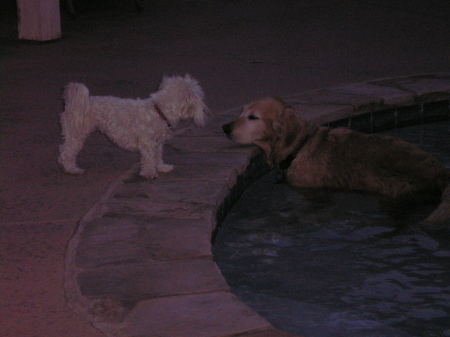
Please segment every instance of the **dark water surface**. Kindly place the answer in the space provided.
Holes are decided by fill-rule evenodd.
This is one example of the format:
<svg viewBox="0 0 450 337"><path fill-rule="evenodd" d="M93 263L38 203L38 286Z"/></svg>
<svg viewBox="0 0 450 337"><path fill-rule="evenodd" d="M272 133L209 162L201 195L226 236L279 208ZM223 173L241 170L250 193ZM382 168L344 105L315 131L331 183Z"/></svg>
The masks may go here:
<svg viewBox="0 0 450 337"><path fill-rule="evenodd" d="M275 184L274 174L262 178L248 189L229 213L217 235L214 247L215 259L232 289L245 302L279 329L310 337L435 337L450 336L450 229L430 234L415 230L411 226L427 216L434 205L401 210L393 209L379 200L376 196L358 193L321 190L298 190L283 184ZM412 142L435 155L450 168L450 124L446 122L399 129L388 132Z"/></svg>

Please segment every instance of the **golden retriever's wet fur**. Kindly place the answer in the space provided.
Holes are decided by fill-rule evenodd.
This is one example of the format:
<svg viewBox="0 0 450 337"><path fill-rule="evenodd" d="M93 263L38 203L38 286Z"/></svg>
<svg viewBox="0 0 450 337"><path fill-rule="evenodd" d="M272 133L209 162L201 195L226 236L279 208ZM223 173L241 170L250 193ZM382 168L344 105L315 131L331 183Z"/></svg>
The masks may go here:
<svg viewBox="0 0 450 337"><path fill-rule="evenodd" d="M441 196L442 200L437 209L427 218L425 222L442 224L450 221L450 170L446 168L430 154L399 138L383 135L361 133L344 128L333 129L315 126L299 117L292 108L278 98L266 98L246 105L240 117L236 120L223 126L224 132L234 141L241 144L256 144L265 152L268 163L275 168L287 165L286 177L289 184L299 187L323 187L373 192L397 199L412 197L416 199L430 195Z"/></svg>

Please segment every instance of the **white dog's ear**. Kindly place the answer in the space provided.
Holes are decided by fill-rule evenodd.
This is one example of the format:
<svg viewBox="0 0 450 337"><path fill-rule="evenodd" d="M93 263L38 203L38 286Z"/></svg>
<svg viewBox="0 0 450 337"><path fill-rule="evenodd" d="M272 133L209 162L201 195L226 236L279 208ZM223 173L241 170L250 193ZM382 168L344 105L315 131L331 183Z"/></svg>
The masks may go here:
<svg viewBox="0 0 450 337"><path fill-rule="evenodd" d="M165 87L166 84L168 79L169 79L169 76L165 75L163 75L163 76L160 83L159 88L160 90Z"/></svg>
<svg viewBox="0 0 450 337"><path fill-rule="evenodd" d="M195 124L200 127L204 126L206 121L206 114L207 108L202 101L194 100L191 109L193 109L192 114L193 119Z"/></svg>
<svg viewBox="0 0 450 337"><path fill-rule="evenodd" d="M188 74L186 74L184 79L189 85L191 91L190 96L191 108L190 106L191 111L191 115L194 121L197 126L205 126L206 115L208 110L204 102L204 93L198 81Z"/></svg>

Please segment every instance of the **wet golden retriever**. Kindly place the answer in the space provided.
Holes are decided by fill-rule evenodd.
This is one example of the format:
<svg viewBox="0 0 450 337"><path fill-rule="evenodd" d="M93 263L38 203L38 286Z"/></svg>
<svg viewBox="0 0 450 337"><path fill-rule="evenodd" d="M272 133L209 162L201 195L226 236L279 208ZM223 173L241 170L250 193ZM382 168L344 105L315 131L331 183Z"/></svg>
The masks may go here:
<svg viewBox="0 0 450 337"><path fill-rule="evenodd" d="M240 144L256 144L264 151L269 165L286 170L285 174L288 183L297 187L314 188L321 187L373 192L387 196L397 200L410 198L414 199L437 196L441 201L437 209L432 212L424 223L441 224L450 222L450 170L446 168L430 154L399 138L384 135L360 133L346 128L334 129L316 126L299 117L291 107L278 98L266 98L246 105L240 117L236 120L223 126L223 130L228 137Z"/></svg>

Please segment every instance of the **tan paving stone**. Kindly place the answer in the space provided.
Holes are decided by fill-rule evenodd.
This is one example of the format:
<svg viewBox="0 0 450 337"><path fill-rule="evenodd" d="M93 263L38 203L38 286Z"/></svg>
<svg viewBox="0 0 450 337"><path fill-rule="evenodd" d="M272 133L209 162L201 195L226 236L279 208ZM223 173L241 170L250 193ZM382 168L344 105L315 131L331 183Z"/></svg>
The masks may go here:
<svg viewBox="0 0 450 337"><path fill-rule="evenodd" d="M175 165L174 169L171 172L160 174L158 178L158 182L183 181L199 181L224 182L235 181L237 173L228 166L214 165L204 165L200 162L198 163L183 164ZM129 184L135 186L132 188L141 189L145 189L145 186L153 182L143 178L138 175L139 167L136 165L132 175L123 182L126 186ZM254 146L248 146L254 148Z"/></svg>
<svg viewBox="0 0 450 337"><path fill-rule="evenodd" d="M377 97L364 94L358 94L347 92L343 92L338 90L338 88L329 88L325 89L321 89L309 91L297 95L290 98L296 100L300 104L314 104L337 105L350 105L357 110L361 109L361 107L371 105L377 105L382 104L381 99Z"/></svg>
<svg viewBox="0 0 450 337"><path fill-rule="evenodd" d="M255 151L256 147L247 147L239 146L226 137L222 131L222 135L213 137L208 136L202 137L184 137L184 136L173 138L169 143L171 147L179 151L192 152L231 152L246 153L250 152Z"/></svg>
<svg viewBox="0 0 450 337"><path fill-rule="evenodd" d="M75 260L76 264L81 267L92 267L106 264L132 262L143 262L148 256L146 250L143 244L144 237L142 235L144 230L138 225L125 219L103 218L96 218L86 224L80 238L77 248L77 252Z"/></svg>
<svg viewBox="0 0 450 337"><path fill-rule="evenodd" d="M83 232L80 239L85 242L102 243L108 244L113 241L122 240L134 240L139 236L140 228L139 224L123 219L119 219L98 217L93 219L84 225Z"/></svg>
<svg viewBox="0 0 450 337"><path fill-rule="evenodd" d="M164 181L157 180L149 184L141 185L137 189L136 186L125 184L120 185L111 197L117 200L128 199L132 201L136 199L143 199L150 202L155 201L164 202L162 201L170 202L174 201L176 202L201 203L215 205L221 202L228 193L228 188L224 186L224 182L220 183L208 181L172 181L168 180Z"/></svg>
<svg viewBox="0 0 450 337"><path fill-rule="evenodd" d="M138 246L136 240L124 240L122 241L112 241L108 243L91 243L81 242L77 249L75 262L78 267L85 267L83 268L101 266L107 264L130 263L144 262L148 257L147 252L143 246Z"/></svg>
<svg viewBox="0 0 450 337"><path fill-rule="evenodd" d="M212 223L203 219L188 219L162 218L152 217L145 214L137 214L137 215L113 213L105 213L104 219L111 219L140 226L139 238L133 241L135 248L140 241L140 249L146 250L142 255L152 260L159 261L164 261L176 259L187 258L203 257L211 255L211 235L213 230ZM81 245L78 251L83 252ZM97 249L93 249L94 253L98 253ZM121 253L124 255L125 251Z"/></svg>
<svg viewBox="0 0 450 337"><path fill-rule="evenodd" d="M99 268L82 272L78 276L78 281L82 295L93 298L110 298L133 301L160 297L228 290L227 284L218 268L211 258L199 258L197 259L179 260L164 262L156 262L141 264L129 264Z"/></svg>
<svg viewBox="0 0 450 337"><path fill-rule="evenodd" d="M441 99L450 99L450 77L446 75L439 76L435 75L420 75L418 76L412 76L408 77L375 81L371 82L372 83L380 85L391 86L395 88L400 88L404 90L408 90L414 93L418 96L420 101L435 101Z"/></svg>
<svg viewBox="0 0 450 337"><path fill-rule="evenodd" d="M152 201L147 199L133 200L125 199L117 200L118 199L105 202L105 206L107 209L106 213L118 214L122 213L134 215L146 215L154 217L167 217L179 219L205 219L212 222L215 217L215 206L201 203L192 203L177 201L166 202Z"/></svg>
<svg viewBox="0 0 450 337"><path fill-rule="evenodd" d="M302 117L318 124L324 124L335 120L340 119L346 118L354 114L354 108L350 105L338 105L316 104L302 104L293 102L295 103L291 103L299 114Z"/></svg>
<svg viewBox="0 0 450 337"><path fill-rule="evenodd" d="M129 314L125 322L125 328L121 331L125 335L131 337L172 337L176 336L189 337L217 337L243 333L250 330L270 328L270 324L250 309L229 292L215 292L213 293L161 298L140 302Z"/></svg>
<svg viewBox="0 0 450 337"><path fill-rule="evenodd" d="M160 176L159 178L160 182L173 181L181 181L183 180L194 181L229 182L230 180L235 181L236 177L236 173L228 167L216 166L208 166L199 164L197 165L177 165L173 171L169 173Z"/></svg>
<svg viewBox="0 0 450 337"><path fill-rule="evenodd" d="M164 260L184 258L189 258L205 256L211 256L211 237L213 229L210 223L204 220L196 219L183 219L161 218L159 219L150 219L144 226L148 234L146 242L146 246L149 256L154 260Z"/></svg>
<svg viewBox="0 0 450 337"><path fill-rule="evenodd" d="M347 93L357 95L364 95L379 98L384 105L410 105L414 104L415 95L409 91L399 89L387 86L379 85L368 83L356 83L352 84L344 85L334 88L338 92Z"/></svg>
<svg viewBox="0 0 450 337"><path fill-rule="evenodd" d="M194 165L214 166L227 167L242 168L240 172L243 172L245 168L249 162L249 157L247 153L237 153L233 152L221 153L217 153L183 152L177 153L171 153L164 157L166 162L175 165Z"/></svg>

